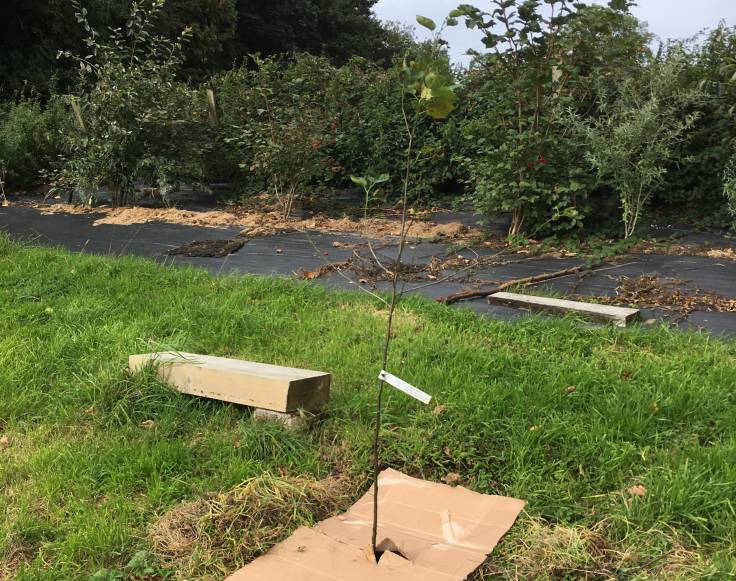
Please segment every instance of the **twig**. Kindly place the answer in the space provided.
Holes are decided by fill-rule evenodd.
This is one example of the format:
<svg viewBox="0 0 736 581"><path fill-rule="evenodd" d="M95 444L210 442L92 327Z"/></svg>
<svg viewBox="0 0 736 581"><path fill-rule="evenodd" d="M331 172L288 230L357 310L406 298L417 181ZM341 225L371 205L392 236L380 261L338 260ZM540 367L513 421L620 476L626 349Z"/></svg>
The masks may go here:
<svg viewBox="0 0 736 581"><path fill-rule="evenodd" d="M389 305L388 301L379 295L364 287L357 281L354 280L346 274L341 269L337 268L334 271L339 275L350 283L355 285L360 290L368 294L381 302L388 307ZM321 256L321 252L311 238L308 231L303 230L299 232L304 233L308 241L315 251L318 256ZM322 257L325 266L333 266L333 264Z"/></svg>
<svg viewBox="0 0 736 581"><path fill-rule="evenodd" d="M515 285L526 286L533 285L550 280L568 277L583 272L590 273L611 270L635 264L636 262L622 264L604 268L584 268L584 266L578 266L550 273L547 273L519 279L513 279L491 288L482 289L474 291L464 291L438 298L437 302L449 305L464 300L486 297L497 292L500 292Z"/></svg>
<svg viewBox="0 0 736 581"><path fill-rule="evenodd" d="M586 275L608 271L613 270L627 266L638 264L638 260L634 262L627 263L601 268L595 268L591 267L589 270L585 270L582 272ZM577 273L570 273L572 274L564 275L557 278L564 278L572 275ZM532 286L539 283L530 283L531 287Z"/></svg>
<svg viewBox="0 0 736 581"><path fill-rule="evenodd" d="M478 267L481 265L477 264L472 264L462 268L455 272L436 280L410 288L405 290L405 293L409 293L451 280L463 273ZM487 258L495 258L507 251L504 249Z"/></svg>
<svg viewBox="0 0 736 581"><path fill-rule="evenodd" d="M581 265L563 270L519 279L513 279L489 289L485 289L472 291L464 291L438 298L437 302L443 303L449 305L464 300L475 298L485 297L513 286L520 285L526 285L562 277L580 272L583 268Z"/></svg>
<svg viewBox="0 0 736 581"><path fill-rule="evenodd" d="M6 172L4 164L0 162L0 197L2 200L1 206L5 207L10 206L6 196L5 191Z"/></svg>
<svg viewBox="0 0 736 581"><path fill-rule="evenodd" d="M376 254L373 249L371 241L368 241L367 245L369 249L371 254L376 262L380 268L384 270L390 277L393 277L393 273L379 260Z"/></svg>

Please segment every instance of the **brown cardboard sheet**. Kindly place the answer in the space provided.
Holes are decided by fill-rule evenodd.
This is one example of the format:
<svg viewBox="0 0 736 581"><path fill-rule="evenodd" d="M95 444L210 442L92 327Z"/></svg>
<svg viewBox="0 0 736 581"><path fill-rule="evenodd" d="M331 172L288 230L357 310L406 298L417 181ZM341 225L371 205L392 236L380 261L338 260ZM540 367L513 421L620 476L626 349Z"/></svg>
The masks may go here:
<svg viewBox="0 0 736 581"><path fill-rule="evenodd" d="M259 558L229 577L227 581L318 581L368 580L405 581L461 581L481 565L515 521L526 503L522 500L481 494L465 489L413 478L388 468L379 475L379 509L378 544L392 549L383 553L377 564L371 549L372 489L368 492L344 514L326 520L311 528L301 527L290 537Z"/></svg>

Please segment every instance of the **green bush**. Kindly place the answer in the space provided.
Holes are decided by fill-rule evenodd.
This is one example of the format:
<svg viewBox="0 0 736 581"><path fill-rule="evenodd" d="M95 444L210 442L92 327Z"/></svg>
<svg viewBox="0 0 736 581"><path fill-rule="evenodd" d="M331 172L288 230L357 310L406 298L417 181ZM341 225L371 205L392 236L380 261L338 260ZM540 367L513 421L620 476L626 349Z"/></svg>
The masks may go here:
<svg viewBox="0 0 736 581"><path fill-rule="evenodd" d="M487 214L509 212L512 216L509 234L545 234L579 228L589 213L588 197L594 187L594 181L584 159L584 146L570 128L568 112L594 114L595 88L600 80L638 68L649 37L624 7L584 7L554 0L548 2L555 16L551 18L537 3L518 0L492 0L493 11L487 13L463 4L456 13L466 19L468 27L479 29L488 52L477 57L465 79L464 112L460 131L463 137L462 146L454 151L467 170L470 195L479 210Z"/></svg>
<svg viewBox="0 0 736 581"><path fill-rule="evenodd" d="M652 61L639 77L622 79L616 87L613 96L607 96L602 89L598 100L599 116L594 121L579 120L582 132L586 136L588 148L587 158L598 173L600 179L618 193L621 204L625 239L633 234L640 218L652 195L662 184L667 171L667 165L676 159L678 147L687 141L689 131L697 118L697 113L687 113L702 96L697 90L682 87L680 79L683 69L683 61L674 53L661 60Z"/></svg>
<svg viewBox="0 0 736 581"><path fill-rule="evenodd" d="M11 189L29 188L43 183L42 172L48 170L56 160L61 150L60 133L69 121L62 99L56 95L44 106L38 99L32 98L22 99L0 105L0 161L6 172L6 188Z"/></svg>
<svg viewBox="0 0 736 581"><path fill-rule="evenodd" d="M329 153L329 145L334 142L336 126L325 103L327 88L334 69L326 59L305 55L298 55L291 59L254 57L250 67L231 72L218 79L222 125L226 143L232 145L242 171L248 181L266 184L269 190L280 202L284 214L288 216L295 201L332 177L336 166Z"/></svg>
<svg viewBox="0 0 736 581"><path fill-rule="evenodd" d="M335 67L323 58L301 54L286 58L270 58L218 76L212 82L217 99L221 132L230 146L222 162L232 170L235 163L241 168L241 179L256 187L267 183L271 192L288 201L292 195L313 194L329 187L340 188L351 185L350 175L389 175L391 182L384 188L390 201L398 198L404 169L407 135L400 105L402 91L400 67L383 70L357 57L342 67ZM454 168L447 136L449 125L422 116L414 134L417 158L413 168L414 179L410 193L413 198L436 193L445 182L452 181ZM449 62L445 62L442 78L451 79Z"/></svg>
<svg viewBox="0 0 736 581"><path fill-rule="evenodd" d="M339 69L331 85L328 102L333 104L339 129L333 149L335 158L343 170L336 175L342 185L348 175L374 175L389 174L391 182L385 187L389 200L398 198L405 160L407 137L404 119L399 104L402 89L400 66L388 70L380 69L361 59L355 59ZM457 167L453 160L450 146L453 123L422 116L418 121L414 137L414 147L418 154L412 168L413 182L409 194L413 200L437 194L443 185L457 180ZM448 61L444 61L443 69L438 73L446 81L452 81L453 77Z"/></svg>
<svg viewBox="0 0 736 581"><path fill-rule="evenodd" d="M717 214L723 206L722 189L722 176L732 154L732 141L736 131L736 119L733 113L736 106L736 84L732 82L734 68L728 66L736 54L736 29L722 25L708 34L703 41L692 46L674 42L667 50L671 53L680 53L684 67L680 80L683 89L702 91L703 97L694 109L699 114L690 133L690 140L678 149L677 163L670 164L666 178L654 201L658 206L688 210L697 215L704 216Z"/></svg>
<svg viewBox="0 0 736 581"><path fill-rule="evenodd" d="M207 122L207 106L201 95L175 79L182 60L181 51L188 34L186 29L177 41L170 41L156 35L152 30L155 18L163 6L163 0L155 0L148 9L134 2L125 32L112 29L105 40L89 26L84 8L77 13L77 18L89 33L86 43L90 54L84 57L67 53L62 55L77 61L80 69L80 94L68 97L76 122L65 135L65 160L55 177L57 188L78 191L83 200L90 201L100 188L108 187L113 206L128 203L138 180L154 181L163 196L171 187L171 182L184 178L196 179L206 148L202 148L203 124Z"/></svg>

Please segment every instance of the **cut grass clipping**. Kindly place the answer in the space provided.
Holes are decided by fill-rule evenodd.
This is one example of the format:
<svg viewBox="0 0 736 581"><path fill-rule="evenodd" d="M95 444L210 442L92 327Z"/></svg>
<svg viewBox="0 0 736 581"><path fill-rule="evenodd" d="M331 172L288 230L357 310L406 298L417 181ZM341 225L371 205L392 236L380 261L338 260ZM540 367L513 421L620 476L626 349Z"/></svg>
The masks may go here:
<svg viewBox="0 0 736 581"><path fill-rule="evenodd" d="M368 488L377 354L383 328L380 304L360 294L331 292L318 285L275 278L212 276L201 270L164 267L141 259L96 257L14 245L0 238L0 579L38 580L115 579L218 579L304 524L315 522L355 501ZM527 510L475 579L583 578L620 579L725 578L736 573L736 343L665 329L586 328L573 319L549 320L529 316L514 324L483 320L472 313L413 297L400 307L389 369L434 395L433 406L421 406L399 393L387 392L382 440L384 464L417 477L460 484L476 491L528 499ZM291 432L276 424L252 421L246 408L182 395L167 388L151 373L126 375L127 354L174 349L329 371L333 374L332 399L324 419L310 431Z"/></svg>

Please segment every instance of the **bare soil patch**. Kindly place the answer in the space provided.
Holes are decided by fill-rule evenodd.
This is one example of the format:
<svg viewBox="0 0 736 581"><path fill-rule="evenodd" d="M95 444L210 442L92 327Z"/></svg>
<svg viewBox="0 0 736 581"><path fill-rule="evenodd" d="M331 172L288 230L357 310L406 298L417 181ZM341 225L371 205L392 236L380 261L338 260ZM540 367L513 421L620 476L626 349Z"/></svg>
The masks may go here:
<svg viewBox="0 0 736 581"><path fill-rule="evenodd" d="M220 240L209 240L195 241L177 248L173 249L168 252L169 255L179 255L191 257L211 257L222 258L234 253L241 249L246 244L247 239L240 237L239 238Z"/></svg>

